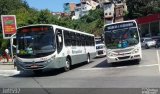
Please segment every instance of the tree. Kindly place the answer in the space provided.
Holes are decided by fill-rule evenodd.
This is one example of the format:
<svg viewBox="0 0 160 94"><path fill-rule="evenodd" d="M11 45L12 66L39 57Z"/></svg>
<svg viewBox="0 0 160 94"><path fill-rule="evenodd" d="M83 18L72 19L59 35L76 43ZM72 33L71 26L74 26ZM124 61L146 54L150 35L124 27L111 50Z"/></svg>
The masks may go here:
<svg viewBox="0 0 160 94"><path fill-rule="evenodd" d="M53 16L49 10L47 9L43 10L41 10L38 15L38 23L43 24L53 23L52 22L52 17L53 19L52 15Z"/></svg>
<svg viewBox="0 0 160 94"><path fill-rule="evenodd" d="M128 10L129 11L127 15L126 16L127 19L134 19L140 17L146 16L150 14L152 14L159 13L160 11L160 0L127 0L127 4Z"/></svg>
<svg viewBox="0 0 160 94"><path fill-rule="evenodd" d="M104 14L102 9L97 9L95 10L90 10L88 15L83 16L80 20L79 20L81 24L79 25L81 26L78 26L80 30L85 31L89 33L92 33L99 36L100 35L102 34L103 27L104 23L103 22L103 18Z"/></svg>
<svg viewBox="0 0 160 94"><path fill-rule="evenodd" d="M14 10L18 9L22 7L29 8L28 3L27 5L26 1L22 0L0 0L0 15L5 15L9 14L12 10Z"/></svg>
<svg viewBox="0 0 160 94"><path fill-rule="evenodd" d="M30 14L28 10L30 9L27 3L25 2L27 1L21 0L0 0L0 15L16 15L17 21L18 26L22 26L28 24L28 20L30 16L28 15ZM9 40L6 40L2 39L2 34L1 32L0 35L0 48L2 48L2 50L8 47L9 43ZM0 31L2 32L2 29L0 24Z"/></svg>

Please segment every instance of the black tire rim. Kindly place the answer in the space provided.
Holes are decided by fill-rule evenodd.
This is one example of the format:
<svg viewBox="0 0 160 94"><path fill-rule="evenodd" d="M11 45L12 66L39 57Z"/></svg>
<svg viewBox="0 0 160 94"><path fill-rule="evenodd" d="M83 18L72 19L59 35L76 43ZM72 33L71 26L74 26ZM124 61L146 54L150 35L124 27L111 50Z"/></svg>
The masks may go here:
<svg viewBox="0 0 160 94"><path fill-rule="evenodd" d="M69 71L70 69L70 60L68 58L66 61L65 67L65 71Z"/></svg>

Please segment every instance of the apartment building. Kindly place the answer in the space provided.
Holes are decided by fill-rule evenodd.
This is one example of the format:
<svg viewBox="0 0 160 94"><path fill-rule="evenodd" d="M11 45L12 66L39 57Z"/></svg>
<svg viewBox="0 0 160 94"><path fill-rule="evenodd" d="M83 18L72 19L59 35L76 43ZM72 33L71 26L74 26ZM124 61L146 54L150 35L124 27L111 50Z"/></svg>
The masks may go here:
<svg viewBox="0 0 160 94"><path fill-rule="evenodd" d="M81 16L82 16L86 15L90 12L88 11L92 9L92 6L88 3L90 2L82 2L81 5Z"/></svg>
<svg viewBox="0 0 160 94"><path fill-rule="evenodd" d="M73 15L72 19L79 19L81 16L81 11L82 13L81 8L81 3L77 3L79 4L76 4L74 16Z"/></svg>
<svg viewBox="0 0 160 94"><path fill-rule="evenodd" d="M76 5L75 3L64 3L64 7L63 5L64 9L64 13L66 13L70 15L71 13L75 11Z"/></svg>
<svg viewBox="0 0 160 94"><path fill-rule="evenodd" d="M89 4L92 8L92 10L97 9L95 8L99 5L99 1L97 0L81 0L81 4L85 3Z"/></svg>
<svg viewBox="0 0 160 94"><path fill-rule="evenodd" d="M103 7L103 4L111 1L109 0L98 0L100 7Z"/></svg>
<svg viewBox="0 0 160 94"><path fill-rule="evenodd" d="M123 21L125 19L123 19L125 11L127 11L126 1L124 0L100 0L100 1L102 4L104 11L104 23L107 24L115 22Z"/></svg>
<svg viewBox="0 0 160 94"><path fill-rule="evenodd" d="M100 4L97 2L99 0L80 0L82 1L78 4L76 4L75 11L74 13L76 14L71 18L74 19L78 19L83 16L88 14L89 12L89 10L93 10L97 8L96 7Z"/></svg>
<svg viewBox="0 0 160 94"><path fill-rule="evenodd" d="M59 17L57 18L64 17L69 17L69 14L68 13L60 12L52 12L52 15L57 16Z"/></svg>
<svg viewBox="0 0 160 94"><path fill-rule="evenodd" d="M115 5L111 2L105 2L104 4L103 2L104 15L104 23L107 24L112 23L114 20L114 11Z"/></svg>

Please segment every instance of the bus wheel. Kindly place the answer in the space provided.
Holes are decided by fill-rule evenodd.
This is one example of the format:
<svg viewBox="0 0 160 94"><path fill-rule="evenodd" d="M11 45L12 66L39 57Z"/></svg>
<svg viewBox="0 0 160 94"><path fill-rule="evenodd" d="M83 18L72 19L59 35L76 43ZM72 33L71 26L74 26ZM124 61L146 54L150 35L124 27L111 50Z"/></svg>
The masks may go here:
<svg viewBox="0 0 160 94"><path fill-rule="evenodd" d="M42 74L42 70L34 70L34 72L33 70L34 74L38 75L41 74Z"/></svg>
<svg viewBox="0 0 160 94"><path fill-rule="evenodd" d="M90 63L90 55L88 53L87 58L87 63Z"/></svg>
<svg viewBox="0 0 160 94"><path fill-rule="evenodd" d="M149 47L146 43L145 48L148 49L149 49Z"/></svg>
<svg viewBox="0 0 160 94"><path fill-rule="evenodd" d="M67 58L66 61L64 69L66 72L70 70L71 66L71 62L69 58Z"/></svg>

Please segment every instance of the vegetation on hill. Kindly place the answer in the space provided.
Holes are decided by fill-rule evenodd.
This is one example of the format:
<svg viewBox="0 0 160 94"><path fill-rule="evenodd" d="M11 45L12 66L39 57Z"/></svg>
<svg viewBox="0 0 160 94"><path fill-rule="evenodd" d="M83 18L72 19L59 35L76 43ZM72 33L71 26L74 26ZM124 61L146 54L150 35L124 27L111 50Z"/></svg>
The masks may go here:
<svg viewBox="0 0 160 94"><path fill-rule="evenodd" d="M54 24L70 28L86 32L91 33L97 35L101 35L102 33L104 23L103 16L103 9L98 9L89 11L89 14L85 16L80 19L76 20L71 20L71 18L69 17L62 17L54 16L50 13L52 12L48 10L47 9L38 11L37 9L33 8L30 7L25 0L0 0L0 15L16 15L17 23L17 27L18 27L31 24ZM150 14L159 13L160 11L160 0L127 0L128 11L125 16L125 19L134 19L139 17L146 16ZM4 49L5 48L6 48L9 42L6 39L5 42L2 38L2 34L1 32L0 39L0 47ZM0 31L2 31L1 29L1 25L0 26ZM1 22L0 23L1 24Z"/></svg>
<svg viewBox="0 0 160 94"><path fill-rule="evenodd" d="M126 14L126 19L134 19L140 17L146 16L151 14L160 13L160 0L126 0L128 9L128 14Z"/></svg>

